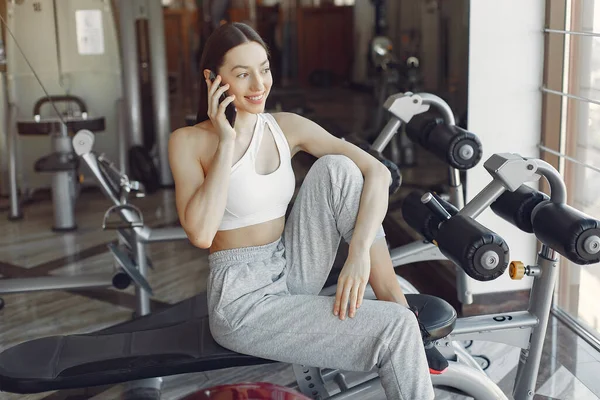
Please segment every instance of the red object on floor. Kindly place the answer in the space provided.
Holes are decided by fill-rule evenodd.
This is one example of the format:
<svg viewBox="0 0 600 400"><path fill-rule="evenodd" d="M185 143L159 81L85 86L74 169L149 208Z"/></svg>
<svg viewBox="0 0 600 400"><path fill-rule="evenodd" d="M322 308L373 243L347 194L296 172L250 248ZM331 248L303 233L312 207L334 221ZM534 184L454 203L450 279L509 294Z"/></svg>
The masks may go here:
<svg viewBox="0 0 600 400"><path fill-rule="evenodd" d="M185 397L183 400L310 400L309 398L289 388L265 382L257 383L246 383L223 385L213 387L200 390Z"/></svg>

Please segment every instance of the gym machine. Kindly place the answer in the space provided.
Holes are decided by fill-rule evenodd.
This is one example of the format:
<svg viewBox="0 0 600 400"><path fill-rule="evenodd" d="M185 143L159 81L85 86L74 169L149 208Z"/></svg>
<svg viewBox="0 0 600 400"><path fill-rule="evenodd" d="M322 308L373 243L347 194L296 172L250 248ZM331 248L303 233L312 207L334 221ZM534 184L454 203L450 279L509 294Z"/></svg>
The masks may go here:
<svg viewBox="0 0 600 400"><path fill-rule="evenodd" d="M114 203L105 213L102 224L103 230L114 229L118 232L119 245L109 244L108 249L114 257L114 272L71 276L51 276L11 279L0 279L0 294L7 294L42 291L100 288L112 287L124 291L132 282L136 284L137 310L138 315L144 315L149 312L149 300L152 290L145 277L147 267L151 264L145 253L145 244L163 241L188 240L182 228L169 228L151 229L144 225L141 211L128 201L130 196L141 197L145 195L143 187L139 182L131 180L119 170L118 166L109 161L105 155L101 155L86 164L91 170L104 194ZM83 130L82 133L72 139L68 137L69 145L78 156L83 146L93 144L93 135L90 130ZM125 223L121 221L119 215L125 215L129 222ZM0 298L0 309L4 306L4 301ZM85 137L85 131L90 134ZM64 140L62 135L59 139Z"/></svg>
<svg viewBox="0 0 600 400"><path fill-rule="evenodd" d="M381 154L388 144L397 133L403 124L407 126L406 130L409 138L434 154L448 165L449 181L449 202L458 209L463 208L465 203L460 171L472 168L482 159L482 146L477 136L457 126L451 109L447 103L437 96L429 93L423 93L415 94L408 92L390 96L385 102L384 107L391 115L389 120L370 148L371 151ZM457 286L459 302L470 305L473 301L469 278L462 269L457 268ZM421 119L419 124L411 123L414 117L427 111L433 106L443 117L432 121L430 119ZM392 249L391 254L394 267L401 265Z"/></svg>
<svg viewBox="0 0 600 400"><path fill-rule="evenodd" d="M105 130L105 117L93 117L89 115L87 107L81 98L70 95L50 96L39 99L34 106L32 120L17 120L17 131L20 135L43 136L50 137L52 153L35 161L34 168L36 172L53 174L51 186L54 221L53 232L65 232L72 231L77 229L75 218L75 204L79 190L79 164L78 159L73 151L69 133L83 129L87 129L94 132L100 132ZM69 107L69 113L58 117L41 117L41 110L42 106L49 103L53 104L64 103L77 106L76 111ZM15 203L16 212L11 209L11 220L22 218L22 214L19 209L19 204ZM17 193L16 181L11 181L11 193ZM11 170L9 175L13 176L15 172ZM14 168L12 162L9 167Z"/></svg>
<svg viewBox="0 0 600 400"><path fill-rule="evenodd" d="M414 213L422 216L413 227L430 229L431 240L420 241L395 249L395 260L411 262L443 257L452 261L474 279L490 282L505 273L510 261L508 243L474 219L489 207L500 216L525 231L534 234L542 244L536 265L526 266L517 261L510 262L510 277L520 280L525 274L534 278L528 310L460 318L448 303L431 295L407 294L408 303L421 309L419 317L430 334L428 340L450 359L448 371L440 375L431 375L434 386L449 387L478 399L504 399L508 398L478 365L457 351L456 341L471 339L505 343L522 349L513 394L516 400L533 398L550 310L559 254L580 265L600 262L600 222L565 204L566 188L558 172L546 162L506 153L492 155L483 165L493 179L477 196L462 208L449 212L433 194L427 193L414 204ZM212 339L208 325L207 294L202 293L159 312L143 316L100 331L86 334L46 337L26 342L8 349L0 354L0 390L17 393L27 393L138 381L146 394L150 386L160 395L161 376L274 362L225 350ZM342 371L295 365L293 369L301 392L311 399L338 399L359 398L381 389L377 374L364 374L355 382L350 382ZM74 138L74 149L93 170L98 158L91 150L92 132L82 130ZM136 231L149 233L135 214L124 208L119 213L125 224L130 225L137 221ZM524 185L538 180L541 175L548 181L551 191L550 197ZM370 290L364 294L366 298L373 298ZM104 178L96 167L98 180Z"/></svg>
<svg viewBox="0 0 600 400"><path fill-rule="evenodd" d="M422 82L420 71L420 62L415 49L403 48L399 50L410 55L398 59L393 43L388 34L386 15L386 0L371 0L375 12L374 35L369 45L369 65L375 69L375 80L373 86L373 95L376 105L373 119L369 120L366 129L366 140L371 143L373 139L381 130L387 121L387 115L384 109L384 103L389 96L399 92L416 92L421 90ZM389 159L398 165L404 167L413 167L416 163L414 152L414 144L406 136L403 128L398 136L392 139L390 145Z"/></svg>

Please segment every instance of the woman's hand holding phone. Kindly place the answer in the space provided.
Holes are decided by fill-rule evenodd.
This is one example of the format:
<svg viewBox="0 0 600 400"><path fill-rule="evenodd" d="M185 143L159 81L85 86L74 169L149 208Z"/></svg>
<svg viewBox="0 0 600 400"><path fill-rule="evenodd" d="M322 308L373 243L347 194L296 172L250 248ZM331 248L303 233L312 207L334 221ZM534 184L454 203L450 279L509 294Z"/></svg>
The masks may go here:
<svg viewBox="0 0 600 400"><path fill-rule="evenodd" d="M235 99L235 95L226 96L225 92L229 87L228 83L220 87L221 77L217 76L213 79L214 74L211 74L210 78L206 80L208 91L208 107L207 114L214 126L217 130L221 141L228 140L234 140L236 137L236 133L233 127L226 117L225 111L228 105Z"/></svg>

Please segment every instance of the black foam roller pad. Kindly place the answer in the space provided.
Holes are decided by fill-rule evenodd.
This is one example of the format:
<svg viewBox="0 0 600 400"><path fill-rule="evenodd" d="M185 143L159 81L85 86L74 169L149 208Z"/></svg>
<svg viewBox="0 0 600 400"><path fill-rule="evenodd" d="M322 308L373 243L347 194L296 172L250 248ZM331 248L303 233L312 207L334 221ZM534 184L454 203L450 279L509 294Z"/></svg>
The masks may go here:
<svg viewBox="0 0 600 400"><path fill-rule="evenodd" d="M534 208L543 201L547 200L550 198L545 194L529 187L530 186L523 185L513 192L505 191L491 206L493 212L508 222L512 224L521 230L528 233L533 233L533 228L531 220L532 213Z"/></svg>
<svg viewBox="0 0 600 400"><path fill-rule="evenodd" d="M422 147L424 147L430 132L437 126L444 123L443 119L439 118L435 118L428 114L420 114L413 117L410 122L406 125L406 129L407 137L412 141Z"/></svg>
<svg viewBox="0 0 600 400"><path fill-rule="evenodd" d="M466 170L474 167L481 160L482 154L482 146L480 141L477 136L457 126L444 124L438 124L428 134L422 146L452 167L457 169ZM469 146L472 150L468 158L463 158L464 154L460 154L464 146Z"/></svg>
<svg viewBox="0 0 600 400"><path fill-rule="evenodd" d="M405 220L413 229L421 234L426 240L431 241L436 240L439 225L442 221L439 217L432 213L427 206L422 203L421 199L423 192L412 191L405 199L402 205L402 213ZM445 209L452 215L456 215L458 211L453 205L441 199L437 194L433 194L434 196Z"/></svg>
<svg viewBox="0 0 600 400"><path fill-rule="evenodd" d="M543 243L556 251L573 262L580 265L585 265L600 262L600 251L593 254L586 251L586 241L593 236L600 237L600 221L596 220L585 214L565 204L558 204L546 201L536 207L533 216L533 230L537 238Z"/></svg>
<svg viewBox="0 0 600 400"><path fill-rule="evenodd" d="M504 240L498 235L471 218L460 215L456 215L440 225L436 241L440 250L445 256L463 269L471 278L481 281L487 281L495 279L502 275L508 266L509 262L509 249ZM484 267L482 263L482 257L489 251L496 253L499 262L493 267Z"/></svg>

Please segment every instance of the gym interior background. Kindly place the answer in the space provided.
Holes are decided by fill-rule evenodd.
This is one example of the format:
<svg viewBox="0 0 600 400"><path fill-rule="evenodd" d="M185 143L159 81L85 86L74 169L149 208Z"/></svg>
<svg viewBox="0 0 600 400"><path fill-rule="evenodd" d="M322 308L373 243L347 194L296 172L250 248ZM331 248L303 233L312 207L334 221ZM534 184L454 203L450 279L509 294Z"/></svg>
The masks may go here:
<svg viewBox="0 0 600 400"><path fill-rule="evenodd" d="M96 137L95 150L115 162L116 168L143 182L148 194L132 202L143 211L144 223L154 227L177 226L172 180L164 154L170 131L194 123L198 94L198 59L206 37L220 20L243 21L255 27L270 47L275 86L266 107L271 111L292 111L312 119L337 136L363 144L374 141L388 116L382 109L387 96L408 91L434 93L450 105L458 125L478 136L484 152L480 164L460 174L465 201L472 199L491 180L482 163L494 153L514 153L546 160L562 174L568 189L568 203L595 218L600 218L600 6L592 0L254 0L230 0L220 13L205 0L167 0L158 8L149 0L114 1L104 0L0 0L3 23L1 54L0 210L10 218L0 218L0 273L4 279L107 273L115 264L106 246L115 242L115 232L101 229L108 203L85 170L78 171L77 193L72 202L73 216L58 218L51 187L59 185L54 161L44 157L61 146L61 131L51 124L47 131L29 130L37 115L43 120L55 119L54 105L42 102L46 89L69 118L80 119L84 107ZM600 289L600 265L581 266L562 260L555 292L535 399L600 398L600 310L596 296ZM94 331L129 319L136 306L133 287L124 290L108 287L6 294L0 316L0 351L38 337ZM450 303L461 316L526 309L532 278L513 280L507 274L491 282L469 281L468 293L460 293L455 265L447 261L428 261L397 267L397 272L423 293L435 294ZM384 225L391 248L422 238L404 220L400 206L407 194L416 189L447 193L449 176L446 164L399 133L382 153L399 166L404 182L391 199ZM207 252L180 241L148 245L151 264L147 279L153 289L152 307L157 310L206 290ZM266 366L174 376L166 379L162 395L177 399L200 388L228 382L259 380L290 384L290 365ZM473 343L469 350L482 357L489 375L509 394L520 351L495 344ZM488 210L477 220L509 241L511 255L527 265L534 263L539 244L532 235L525 234ZM62 391L26 396L0 393L0 398L57 399L84 392ZM301 153L294 160L298 188L313 159ZM120 388L104 387L86 390L84 397L113 398ZM163 46L165 58L152 51ZM343 262L343 245L338 261Z"/></svg>

